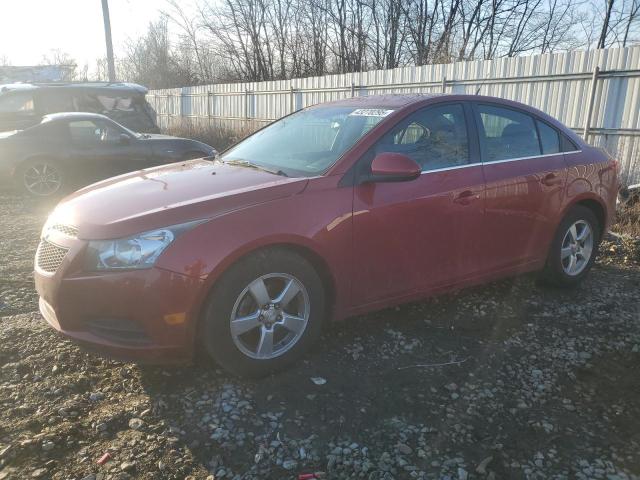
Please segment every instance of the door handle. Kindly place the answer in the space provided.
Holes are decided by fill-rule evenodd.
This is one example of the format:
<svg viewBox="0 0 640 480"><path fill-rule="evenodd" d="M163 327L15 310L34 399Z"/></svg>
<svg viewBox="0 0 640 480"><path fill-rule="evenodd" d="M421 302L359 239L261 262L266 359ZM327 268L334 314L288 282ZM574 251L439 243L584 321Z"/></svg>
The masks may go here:
<svg viewBox="0 0 640 480"><path fill-rule="evenodd" d="M459 204L464 205L468 205L474 200L478 199L480 195L478 195L473 192L469 190L465 190L457 195L453 200L453 202Z"/></svg>
<svg viewBox="0 0 640 480"><path fill-rule="evenodd" d="M541 183L546 186L553 186L561 184L562 180L562 179L555 174L554 173L550 173L546 175L541 179Z"/></svg>

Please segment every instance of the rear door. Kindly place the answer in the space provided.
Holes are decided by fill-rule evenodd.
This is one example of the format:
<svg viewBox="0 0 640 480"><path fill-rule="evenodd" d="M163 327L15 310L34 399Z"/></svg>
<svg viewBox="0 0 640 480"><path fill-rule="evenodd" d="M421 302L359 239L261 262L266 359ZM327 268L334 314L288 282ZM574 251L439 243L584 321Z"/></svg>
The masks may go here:
<svg viewBox="0 0 640 480"><path fill-rule="evenodd" d="M409 295L454 282L477 272L479 267L477 241L483 227L484 187L482 168L473 135L470 135L471 109L463 103L448 103L426 107L413 113L380 139L362 159L368 169L375 154L386 152L404 153L414 159L423 169L419 178L411 181L392 183L366 183L354 186L354 262L353 301L356 306L376 303L385 299Z"/></svg>
<svg viewBox="0 0 640 480"><path fill-rule="evenodd" d="M558 212L562 205L566 175L566 169L557 131L541 120L523 111L497 104L477 102L474 107L486 185L486 202L484 250L483 259L486 263L486 270L498 271L545 260L550 240L557 225Z"/></svg>

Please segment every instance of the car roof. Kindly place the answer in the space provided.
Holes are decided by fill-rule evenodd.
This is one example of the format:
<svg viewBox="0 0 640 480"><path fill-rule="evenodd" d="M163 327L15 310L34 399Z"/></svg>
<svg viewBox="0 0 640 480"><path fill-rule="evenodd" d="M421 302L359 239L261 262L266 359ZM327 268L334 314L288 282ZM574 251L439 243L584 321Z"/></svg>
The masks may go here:
<svg viewBox="0 0 640 480"><path fill-rule="evenodd" d="M104 115L95 113L85 112L63 112L61 113L57 113L49 114L44 116L42 121L47 122L65 120L106 120L112 122L114 121Z"/></svg>
<svg viewBox="0 0 640 480"><path fill-rule="evenodd" d="M398 109L419 103L430 103L430 101L437 101L456 100L461 101L465 100L470 101L485 101L504 104L531 111L538 111L531 106L514 101L497 97L470 94L442 93L413 93L411 94L396 94L368 95L355 97L318 104L317 106L329 105L342 106L357 106L375 108L389 108Z"/></svg>
<svg viewBox="0 0 640 480"><path fill-rule="evenodd" d="M564 132L575 141L582 144L582 140L572 130L544 112L532 106L512 100L497 97L469 94L443 93L417 93L415 94L396 94L368 95L318 104L309 108L317 108L329 105L336 106L344 106L366 108L385 108L398 110L435 103L450 101L466 101L494 103L524 111L542 118Z"/></svg>
<svg viewBox="0 0 640 480"><path fill-rule="evenodd" d="M447 95L432 93L425 93L423 94L394 94L368 95L355 97L323 103L319 105L352 106L387 108L400 108L418 102L424 101L429 99L441 97Z"/></svg>
<svg viewBox="0 0 640 480"><path fill-rule="evenodd" d="M144 94L148 93L148 89L141 85L133 83L121 82L110 83L108 82L54 82L50 83L16 83L0 85L0 95L4 93L19 90L44 90L63 89L89 91L97 92L104 91L112 91Z"/></svg>

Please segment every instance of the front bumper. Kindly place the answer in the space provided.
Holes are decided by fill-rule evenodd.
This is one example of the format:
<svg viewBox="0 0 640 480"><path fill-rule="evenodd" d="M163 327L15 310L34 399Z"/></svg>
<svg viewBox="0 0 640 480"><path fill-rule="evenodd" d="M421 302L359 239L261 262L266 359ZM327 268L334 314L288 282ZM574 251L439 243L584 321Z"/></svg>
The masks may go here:
<svg viewBox="0 0 640 480"><path fill-rule="evenodd" d="M197 321L198 307L203 285L200 279L157 268L101 273L86 273L79 267L84 257L85 243L74 238L64 245L68 250L63 260L54 272L41 270L36 261L35 276L36 289L40 297L39 304L41 313L50 326L86 349L118 360L166 364L188 362L193 356L194 333Z"/></svg>

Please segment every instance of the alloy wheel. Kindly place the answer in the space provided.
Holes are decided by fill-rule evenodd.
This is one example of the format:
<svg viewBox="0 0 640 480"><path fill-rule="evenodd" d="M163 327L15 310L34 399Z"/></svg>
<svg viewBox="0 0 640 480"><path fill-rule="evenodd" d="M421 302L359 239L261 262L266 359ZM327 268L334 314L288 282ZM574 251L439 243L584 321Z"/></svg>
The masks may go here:
<svg viewBox="0 0 640 480"><path fill-rule="evenodd" d="M60 171L55 167L47 163L37 163L28 166L23 175L23 183L26 190L33 195L42 196L46 196L54 194L62 187L62 177Z"/></svg>
<svg viewBox="0 0 640 480"><path fill-rule="evenodd" d="M563 270L568 276L577 276L587 267L593 251L594 237L592 229L589 223L583 220L578 220L569 227L563 239L561 250L561 262Z"/></svg>
<svg viewBox="0 0 640 480"><path fill-rule="evenodd" d="M297 278L285 273L271 273L260 277L251 282L241 293L236 300L230 318L230 330L233 341L239 350L250 358L267 360L281 356L295 345L301 338L308 324L310 309L309 295L305 287Z"/></svg>

